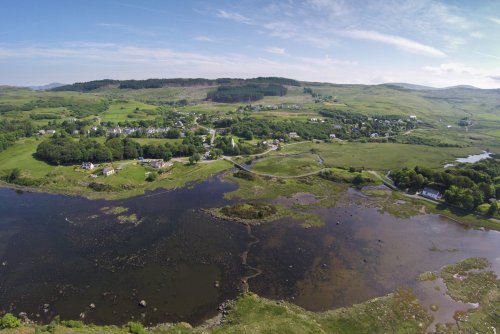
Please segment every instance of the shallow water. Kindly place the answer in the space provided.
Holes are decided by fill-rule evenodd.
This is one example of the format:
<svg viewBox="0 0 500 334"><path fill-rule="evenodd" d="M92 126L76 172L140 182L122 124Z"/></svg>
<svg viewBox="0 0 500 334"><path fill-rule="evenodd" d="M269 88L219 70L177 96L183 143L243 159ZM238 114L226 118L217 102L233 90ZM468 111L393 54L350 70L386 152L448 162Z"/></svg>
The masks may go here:
<svg viewBox="0 0 500 334"><path fill-rule="evenodd" d="M315 210L326 220L326 225L320 228L302 229L299 224L284 220L276 223L255 228L254 233L261 241L254 249L249 258L251 265L263 269L263 274L250 282L251 289L261 295L271 298L289 300L310 310L318 311L350 305L383 295L401 287L410 287L418 292L417 275L425 271L438 270L444 265L455 262L471 256L484 256L491 261L496 272L500 274L500 254L498 246L500 242L500 233L495 231L468 230L449 219L434 215L422 215L407 219L399 219L387 214L380 214L377 209L353 206L344 208L321 209Z"/></svg>
<svg viewBox="0 0 500 334"><path fill-rule="evenodd" d="M491 153L486 151L483 151L483 153L474 155L470 155L464 158L458 158L454 161L456 161L459 163L474 163L479 161L482 160L491 158ZM444 166L445 168L455 166L455 164L445 164Z"/></svg>
<svg viewBox="0 0 500 334"><path fill-rule="evenodd" d="M472 256L484 256L494 263L494 269L500 273L499 232L468 230L448 219L435 215L422 215L407 219L399 219L371 208L353 206L315 210L326 222L325 227L305 229L300 226L300 222L289 219L252 227L250 236L245 226L212 218L198 209L225 205L224 192L233 190L236 186L214 177L191 188L153 192L143 196L121 201L92 201L80 198L36 193L18 193L9 189L0 189L0 263L6 263L0 269L0 308L16 313L27 312L30 318L46 321L58 313L63 318L75 319L84 314L85 320L101 324L120 323L135 319L148 323L183 320L196 324L216 314L216 307L226 299L235 298L242 289L241 278L254 276L248 280L250 290L266 297L290 300L310 310L322 310L349 305L382 295L402 286L413 287L426 303L429 299L417 286L415 278L418 274ZM140 224L120 223L119 215L105 214L101 207L122 206L129 209L124 215L135 214ZM315 200L306 194L299 194L287 204ZM248 251L248 244L252 244L246 257L248 267L243 266L241 255ZM252 268L257 268L263 273L255 277ZM146 309L138 305L140 299L147 302ZM88 306L95 303L95 310Z"/></svg>

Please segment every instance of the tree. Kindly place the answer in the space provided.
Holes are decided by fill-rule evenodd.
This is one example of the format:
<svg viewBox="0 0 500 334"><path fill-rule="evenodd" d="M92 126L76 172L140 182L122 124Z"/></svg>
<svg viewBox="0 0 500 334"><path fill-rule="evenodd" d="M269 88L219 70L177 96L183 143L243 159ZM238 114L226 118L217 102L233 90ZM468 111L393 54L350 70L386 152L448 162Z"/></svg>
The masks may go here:
<svg viewBox="0 0 500 334"><path fill-rule="evenodd" d="M140 144L130 139L126 138L124 139L123 140L123 146L124 148L123 153L123 157L126 159L135 159L142 155L143 153L142 148Z"/></svg>
<svg viewBox="0 0 500 334"><path fill-rule="evenodd" d="M190 164L195 164L199 161L201 160L201 155L198 153L194 153L189 159Z"/></svg>
<svg viewBox="0 0 500 334"><path fill-rule="evenodd" d="M493 202L493 204L492 202L488 211L488 215L493 216L497 215L498 211L498 204L497 202Z"/></svg>
<svg viewBox="0 0 500 334"><path fill-rule="evenodd" d="M172 128L167 131L165 135L167 139L168 138L171 139L175 139L180 138L181 134L180 130L178 129Z"/></svg>
<svg viewBox="0 0 500 334"><path fill-rule="evenodd" d="M111 151L112 157L115 160L121 160L123 159L123 155L124 147L121 138L117 137L109 139L108 139L105 144Z"/></svg>
<svg viewBox="0 0 500 334"><path fill-rule="evenodd" d="M9 174L6 179L6 181L12 183L18 179L19 179L21 172L19 168L14 168Z"/></svg>

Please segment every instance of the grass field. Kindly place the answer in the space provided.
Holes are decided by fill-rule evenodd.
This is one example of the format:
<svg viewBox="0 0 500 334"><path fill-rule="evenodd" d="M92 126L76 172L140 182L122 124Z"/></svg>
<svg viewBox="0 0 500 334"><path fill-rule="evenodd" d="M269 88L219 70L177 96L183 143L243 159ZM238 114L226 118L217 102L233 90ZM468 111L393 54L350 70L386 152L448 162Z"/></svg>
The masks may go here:
<svg viewBox="0 0 500 334"><path fill-rule="evenodd" d="M271 154L280 154L301 153L308 152L312 149L324 159L326 166L333 167L353 167L384 171L392 169L396 169L404 167L413 167L417 165L433 168L439 168L446 162L450 162L457 158L481 152L482 150L476 147L464 148L447 148L418 145L387 143L370 143L348 142L320 143L304 142L286 146L280 151Z"/></svg>
<svg viewBox="0 0 500 334"><path fill-rule="evenodd" d="M107 111L102 114L101 120L105 122L121 122L134 120L149 119L154 119L156 115L155 109L157 108L156 106L147 104L133 100L120 100L112 103L109 107Z"/></svg>
<svg viewBox="0 0 500 334"><path fill-rule="evenodd" d="M196 165L186 165L182 163L176 163L171 167L154 182L146 181L147 173L155 171L147 166L143 166L134 160L116 162L104 164L92 171L83 171L78 165L60 166L53 166L35 159L34 155L40 140L32 138L21 140L11 147L0 153L0 176L5 175L15 168L20 168L23 177L41 181L40 191L57 192L68 194L75 194L93 198L105 198L109 199L130 197L143 194L145 190L152 190L162 188L168 189L185 186L189 182L203 181L211 175L230 168L231 164L223 160L206 163L200 163ZM96 192L85 185L95 182L111 186L111 191ZM105 177L99 173L104 166L122 167L120 171L109 177ZM91 178L89 174L97 174L98 178ZM162 142L167 140L157 139Z"/></svg>
<svg viewBox="0 0 500 334"><path fill-rule="evenodd" d="M291 176L300 175L317 171L323 168L316 155L308 153L290 156L274 156L266 158L258 159L251 169L255 172L283 176Z"/></svg>
<svg viewBox="0 0 500 334"><path fill-rule="evenodd" d="M54 169L54 167L42 161L37 160L33 156L40 141L34 138L27 138L16 142L13 146L2 152L0 152L0 174L4 173L15 168L20 168L21 170L29 172L30 175L34 177L42 177Z"/></svg>

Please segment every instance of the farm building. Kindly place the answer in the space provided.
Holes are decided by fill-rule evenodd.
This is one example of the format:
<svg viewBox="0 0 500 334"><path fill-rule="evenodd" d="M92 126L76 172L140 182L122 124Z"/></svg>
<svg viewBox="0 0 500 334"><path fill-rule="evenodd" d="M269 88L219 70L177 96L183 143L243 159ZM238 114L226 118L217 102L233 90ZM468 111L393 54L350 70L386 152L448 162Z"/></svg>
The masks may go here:
<svg viewBox="0 0 500 334"><path fill-rule="evenodd" d="M105 167L102 172L104 174L102 175L108 176L113 175L115 173L115 169L112 167Z"/></svg>
<svg viewBox="0 0 500 334"><path fill-rule="evenodd" d="M83 162L81 166L82 170L83 169L91 170L95 168L95 165L93 163L89 162Z"/></svg>

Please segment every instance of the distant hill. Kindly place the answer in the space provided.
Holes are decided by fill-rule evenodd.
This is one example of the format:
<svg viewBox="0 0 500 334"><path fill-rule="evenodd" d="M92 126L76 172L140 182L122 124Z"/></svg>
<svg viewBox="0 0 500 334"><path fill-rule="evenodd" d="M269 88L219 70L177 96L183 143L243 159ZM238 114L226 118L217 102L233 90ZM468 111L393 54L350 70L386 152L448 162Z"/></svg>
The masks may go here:
<svg viewBox="0 0 500 334"><path fill-rule="evenodd" d="M481 89L470 85L455 85L457 86L452 86L444 88L442 89L474 89L476 90Z"/></svg>
<svg viewBox="0 0 500 334"><path fill-rule="evenodd" d="M459 85L447 87L439 88L427 86L413 84L407 83L385 83L387 84L382 84L389 87L398 87L410 90L423 91L447 90L460 89L481 89L470 85Z"/></svg>
<svg viewBox="0 0 500 334"><path fill-rule="evenodd" d="M51 90L51 89L63 86L64 86L67 84L59 83L54 82L49 84L38 86L30 86L29 88L33 90Z"/></svg>
<svg viewBox="0 0 500 334"><path fill-rule="evenodd" d="M407 83L385 83L384 86L393 87L400 87L405 89L414 90L437 90L440 88L436 88L428 86L419 85Z"/></svg>
<svg viewBox="0 0 500 334"><path fill-rule="evenodd" d="M77 83L52 88L53 91L70 91L87 92L112 86L122 89L147 89L169 87L183 87L206 86L217 86L221 85L228 86L240 86L246 84L273 84L295 86L300 86L300 82L292 79L277 77L259 77L250 79L228 78L211 79L195 78L183 78L161 79L131 80L116 80L108 79Z"/></svg>

